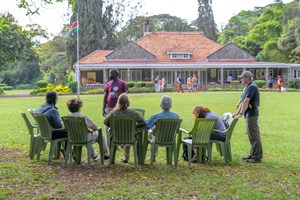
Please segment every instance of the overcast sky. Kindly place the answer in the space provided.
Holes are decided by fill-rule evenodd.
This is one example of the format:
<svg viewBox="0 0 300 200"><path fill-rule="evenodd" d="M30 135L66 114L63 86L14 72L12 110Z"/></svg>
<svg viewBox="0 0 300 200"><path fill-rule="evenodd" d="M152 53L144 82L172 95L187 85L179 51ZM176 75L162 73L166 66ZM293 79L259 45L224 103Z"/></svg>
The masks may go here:
<svg viewBox="0 0 300 200"><path fill-rule="evenodd" d="M49 32L55 34L59 33L62 28L62 24L69 23L69 16L65 16L65 12L67 8L67 4L56 4L51 6L47 6L47 8L42 8L40 12L40 16L29 17L25 15L25 11L21 9L17 8L16 3L20 0L0 0L0 12L8 11L15 16L18 21L21 25L25 25L31 23L36 23L41 25L45 29ZM162 14L167 13L179 17L183 19L187 19L189 22L197 18L198 12L198 0L144 0L144 3L142 12L147 15ZM213 8L214 18L219 28L225 25L232 16L238 14L242 10L251 10L255 7L260 6L265 6L269 4L274 2L274 0L212 0L212 4ZM291 0L285 0L282 2L287 3L293 1ZM40 0L35 1L40 2Z"/></svg>

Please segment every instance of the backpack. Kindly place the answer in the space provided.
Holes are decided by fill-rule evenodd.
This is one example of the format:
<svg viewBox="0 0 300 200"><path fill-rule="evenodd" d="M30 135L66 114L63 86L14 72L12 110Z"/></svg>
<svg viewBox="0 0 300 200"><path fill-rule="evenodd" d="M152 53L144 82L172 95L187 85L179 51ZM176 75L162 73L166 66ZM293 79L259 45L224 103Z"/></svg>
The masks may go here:
<svg viewBox="0 0 300 200"><path fill-rule="evenodd" d="M185 161L188 161L188 154L187 145L185 144L183 144L183 152L182 156ZM192 159L196 153L196 148L192 148ZM183 139L192 139L192 136L188 136L190 137L186 137Z"/></svg>

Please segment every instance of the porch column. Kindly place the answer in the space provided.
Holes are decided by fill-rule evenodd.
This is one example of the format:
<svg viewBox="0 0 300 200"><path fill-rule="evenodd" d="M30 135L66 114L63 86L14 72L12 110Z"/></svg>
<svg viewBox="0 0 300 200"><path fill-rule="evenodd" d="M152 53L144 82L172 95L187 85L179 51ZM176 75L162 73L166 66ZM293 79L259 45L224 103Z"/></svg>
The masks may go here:
<svg viewBox="0 0 300 200"><path fill-rule="evenodd" d="M177 84L177 71L174 71L174 78L173 82L174 80L173 85L176 86Z"/></svg>
<svg viewBox="0 0 300 200"><path fill-rule="evenodd" d="M224 69L223 68L219 69L221 70L221 81L220 79L221 83L221 86L223 86L224 82Z"/></svg>
<svg viewBox="0 0 300 200"><path fill-rule="evenodd" d="M102 80L103 84L107 82L106 69L103 69L103 82Z"/></svg>
<svg viewBox="0 0 300 200"><path fill-rule="evenodd" d="M267 83L269 76L269 69L268 66L265 70L265 79Z"/></svg>
<svg viewBox="0 0 300 200"><path fill-rule="evenodd" d="M201 73L199 69L197 72L197 81L199 86L201 83L201 79L200 81L201 75Z"/></svg>
<svg viewBox="0 0 300 200"><path fill-rule="evenodd" d="M151 68L151 80L153 83L154 79L154 70L155 69Z"/></svg>
<svg viewBox="0 0 300 200"><path fill-rule="evenodd" d="M130 68L127 68L127 81L133 81L131 79L130 72Z"/></svg>

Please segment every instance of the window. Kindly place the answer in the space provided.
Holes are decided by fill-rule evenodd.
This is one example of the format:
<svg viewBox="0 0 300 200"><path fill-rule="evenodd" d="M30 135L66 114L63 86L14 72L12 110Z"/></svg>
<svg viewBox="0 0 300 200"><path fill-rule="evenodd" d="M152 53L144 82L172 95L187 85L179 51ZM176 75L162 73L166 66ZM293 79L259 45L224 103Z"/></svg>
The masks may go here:
<svg viewBox="0 0 300 200"><path fill-rule="evenodd" d="M128 71L126 70L121 70L120 73L120 78L125 81L132 81L136 82L138 81L142 81L142 71L140 70L130 70L130 77L128 80Z"/></svg>
<svg viewBox="0 0 300 200"><path fill-rule="evenodd" d="M171 59L191 59L192 53L190 52L168 52L169 55Z"/></svg>

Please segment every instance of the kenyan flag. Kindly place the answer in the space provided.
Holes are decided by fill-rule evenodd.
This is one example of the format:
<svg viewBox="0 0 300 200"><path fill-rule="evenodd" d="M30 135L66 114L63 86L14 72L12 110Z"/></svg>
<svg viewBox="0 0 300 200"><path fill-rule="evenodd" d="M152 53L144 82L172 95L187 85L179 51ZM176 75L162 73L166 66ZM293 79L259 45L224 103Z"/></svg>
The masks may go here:
<svg viewBox="0 0 300 200"><path fill-rule="evenodd" d="M75 22L71 25L70 29L67 34L66 37L67 35L67 37L71 35L71 36L76 32L79 30L79 24L77 20L76 22Z"/></svg>

